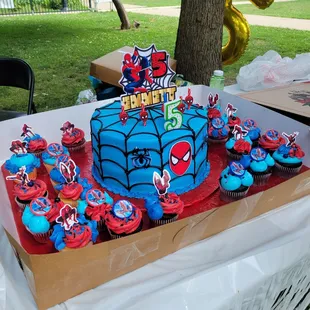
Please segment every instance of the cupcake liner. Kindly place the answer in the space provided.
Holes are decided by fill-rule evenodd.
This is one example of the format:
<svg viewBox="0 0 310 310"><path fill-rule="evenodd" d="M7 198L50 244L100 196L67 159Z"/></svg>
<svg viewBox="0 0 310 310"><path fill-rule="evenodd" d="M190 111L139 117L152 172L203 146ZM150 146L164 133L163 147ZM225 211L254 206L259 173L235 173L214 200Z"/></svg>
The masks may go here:
<svg viewBox="0 0 310 310"><path fill-rule="evenodd" d="M227 142L228 138L228 137L224 139L212 139L208 138L208 143L213 144L223 144Z"/></svg>
<svg viewBox="0 0 310 310"><path fill-rule="evenodd" d="M285 167L280 164L281 163L275 162L275 173L279 176L283 177L284 178L289 178L296 175L300 172L302 165L299 166L301 167Z"/></svg>
<svg viewBox="0 0 310 310"><path fill-rule="evenodd" d="M69 153L73 152L82 151L85 147L86 141L84 138L84 142L75 146L71 146L63 145L68 149Z"/></svg>
<svg viewBox="0 0 310 310"><path fill-rule="evenodd" d="M229 191L225 190L221 185L220 187L220 199L226 202L231 202L242 199L243 198L247 195L249 188L248 188L244 191L237 191L239 192L233 191Z"/></svg>
<svg viewBox="0 0 310 310"><path fill-rule="evenodd" d="M261 186L267 184L270 177L272 173L268 173L270 174L252 174L252 175L254 179L254 184L252 185L257 186Z"/></svg>
<svg viewBox="0 0 310 310"><path fill-rule="evenodd" d="M152 220L152 222L155 226L159 226L174 222L178 219L178 215L177 213L174 217L167 219Z"/></svg>
<svg viewBox="0 0 310 310"><path fill-rule="evenodd" d="M233 161L237 160L237 161L241 160L242 156L241 154L235 154L231 152L227 149L226 149L228 157Z"/></svg>
<svg viewBox="0 0 310 310"><path fill-rule="evenodd" d="M106 228L104 219L103 219L97 222L97 228L99 232L101 232L105 231Z"/></svg>
<svg viewBox="0 0 310 310"><path fill-rule="evenodd" d="M46 243L51 239L49 239L52 234L53 230L54 229L50 229L48 232L41 234L34 234L30 232L35 240L39 243L43 243L42 244Z"/></svg>

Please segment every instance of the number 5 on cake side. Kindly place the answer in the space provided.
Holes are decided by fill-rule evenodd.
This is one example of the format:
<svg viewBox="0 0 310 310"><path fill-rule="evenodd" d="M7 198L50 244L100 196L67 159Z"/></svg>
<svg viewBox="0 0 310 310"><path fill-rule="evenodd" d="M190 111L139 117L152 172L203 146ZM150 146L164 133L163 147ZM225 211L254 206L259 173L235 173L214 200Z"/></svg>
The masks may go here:
<svg viewBox="0 0 310 310"><path fill-rule="evenodd" d="M166 121L164 125L165 130L168 131L180 128L182 125L183 119L183 115L180 111L176 110L180 103L180 99L164 103L164 118Z"/></svg>

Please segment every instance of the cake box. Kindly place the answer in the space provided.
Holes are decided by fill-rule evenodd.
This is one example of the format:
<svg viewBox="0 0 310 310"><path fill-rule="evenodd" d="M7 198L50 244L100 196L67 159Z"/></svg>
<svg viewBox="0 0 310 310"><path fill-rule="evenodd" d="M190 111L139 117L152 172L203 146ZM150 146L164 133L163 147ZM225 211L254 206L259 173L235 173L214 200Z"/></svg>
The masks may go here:
<svg viewBox="0 0 310 310"><path fill-rule="evenodd" d="M202 240L220 232L310 194L310 170L309 170L270 189L248 197L244 199L188 217L166 225L146 230L124 238L108 241L78 250L48 254L30 254L23 248L15 224L3 176L0 177L0 186L2 201L0 208L0 222L4 227L17 256L21 263L30 288L37 303L39 309L45 309L145 265L200 240ZM3 145L9 145L24 123L31 124L47 141L60 142L59 125L69 119L86 132L86 140L90 141L90 127L89 123L94 110L117 99L115 99L41 113L3 122L0 125L1 132L6 133L2 139ZM228 94L224 92L219 92L223 108L228 101L238 108L238 117L243 118L254 118L260 125L263 131L276 127L279 131L292 132L299 131L298 142L304 150L306 154L304 165L310 168L310 135L308 127L284 116L246 100ZM192 86L191 90L196 101L205 106L209 93L213 90L205 86ZM1 150L1 165L10 155L9 149L4 147ZM188 88L179 88L176 96L183 96L187 94Z"/></svg>

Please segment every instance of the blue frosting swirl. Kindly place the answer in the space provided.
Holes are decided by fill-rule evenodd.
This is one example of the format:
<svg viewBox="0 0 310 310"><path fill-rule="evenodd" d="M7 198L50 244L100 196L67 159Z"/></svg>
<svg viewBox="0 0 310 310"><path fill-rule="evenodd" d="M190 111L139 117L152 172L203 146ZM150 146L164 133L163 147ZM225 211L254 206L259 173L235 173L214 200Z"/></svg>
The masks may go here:
<svg viewBox="0 0 310 310"><path fill-rule="evenodd" d="M249 155L243 155L240 161L241 164L247 169L250 167L252 171L257 172L263 172L267 171L269 167L271 167L275 165L275 161L274 160L270 155L271 154L267 154L266 158L263 160L259 161L253 160L251 156Z"/></svg>
<svg viewBox="0 0 310 310"><path fill-rule="evenodd" d="M211 132L211 136L215 138L220 138L227 137L229 132L224 126L221 130L221 134L220 131L217 129L213 128Z"/></svg>
<svg viewBox="0 0 310 310"><path fill-rule="evenodd" d="M295 156L293 157L290 156L289 153L292 148L292 147L284 145L281 145L273 155L274 160L275 160L280 163L289 164L297 164L302 163L302 158L299 158Z"/></svg>
<svg viewBox="0 0 310 310"><path fill-rule="evenodd" d="M230 172L230 168L228 167L222 171L221 175L221 179L220 181L221 185L225 190L230 191L234 191L240 188L240 186L250 187L253 184L254 180L252 175L247 171L246 170L244 176L240 176L232 175Z"/></svg>
<svg viewBox="0 0 310 310"><path fill-rule="evenodd" d="M40 159L38 158L34 155L30 153L25 153L27 154L16 154L12 155L10 159L5 162L5 168L13 174L17 173L22 166L26 166L26 173L31 173L35 168L39 168L40 166Z"/></svg>
<svg viewBox="0 0 310 310"><path fill-rule="evenodd" d="M31 141L39 140L43 139L39 134L35 134L35 135L30 137L26 136L24 139L25 142L29 143Z"/></svg>
<svg viewBox="0 0 310 310"><path fill-rule="evenodd" d="M26 206L22 216L22 221L25 226L29 229L29 231L35 234L48 232L50 228L50 224L47 219L43 216L38 216L33 214L30 209L29 206Z"/></svg>
<svg viewBox="0 0 310 310"><path fill-rule="evenodd" d="M253 141L257 140L260 136L261 132L261 129L257 127L257 128L250 130L248 133L249 138Z"/></svg>
<svg viewBox="0 0 310 310"><path fill-rule="evenodd" d="M61 173L57 167L54 167L50 172L50 177L53 181L57 183L62 184L66 182L65 178L63 177ZM76 173L78 177L80 173L80 169L77 165L76 168Z"/></svg>
<svg viewBox="0 0 310 310"><path fill-rule="evenodd" d="M86 209L88 205L87 201L85 200L78 200L77 209L78 214L85 214Z"/></svg>
<svg viewBox="0 0 310 310"><path fill-rule="evenodd" d="M56 163L56 157L55 157L51 155L46 151L42 153L42 159L45 164L51 165L55 165ZM67 148L63 146L64 154L70 156L70 154Z"/></svg>
<svg viewBox="0 0 310 310"><path fill-rule="evenodd" d="M161 205L160 204L158 197L150 197L145 199L145 207L147 210L148 215L150 219L154 220L158 220L162 218L163 216L163 209Z"/></svg>

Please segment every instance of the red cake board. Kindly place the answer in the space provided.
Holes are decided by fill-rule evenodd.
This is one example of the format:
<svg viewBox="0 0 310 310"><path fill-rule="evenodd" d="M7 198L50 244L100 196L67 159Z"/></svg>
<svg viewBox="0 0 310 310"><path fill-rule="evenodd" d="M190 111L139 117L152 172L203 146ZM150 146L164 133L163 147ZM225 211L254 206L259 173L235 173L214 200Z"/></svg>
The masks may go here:
<svg viewBox="0 0 310 310"><path fill-rule="evenodd" d="M219 183L220 174L227 164L227 159L226 150L224 145L210 145L208 155L211 168L209 176L199 187L180 196L185 205L184 211L178 218L182 219L228 204L220 200ZM31 235L25 228L21 221L22 213L14 199L13 192L14 182L10 181L5 181L8 194L10 200L15 221L21 244L26 251L30 254L45 254L57 252L51 242L44 244L40 244L35 241ZM87 179L93 184L94 188L101 188L99 184L93 179L91 171L93 161L90 142L87 142L85 150L77 153L72 153L71 157L80 168L82 177ZM264 191L286 181L286 179L272 175L267 185L263 186L252 186L249 191L248 196ZM55 198L57 195L54 190L46 170L42 169L39 170L38 178L44 181L48 185L49 198ZM152 227L146 212L143 213L143 231ZM140 199L135 199L127 198L134 204L145 211L144 204L144 200ZM109 236L106 231L98 237L97 243L109 240ZM124 197L108 192L115 201ZM2 165L1 169L5 178L9 173ZM308 167L303 166L300 173L307 171Z"/></svg>

